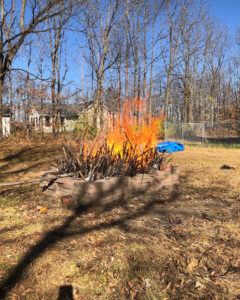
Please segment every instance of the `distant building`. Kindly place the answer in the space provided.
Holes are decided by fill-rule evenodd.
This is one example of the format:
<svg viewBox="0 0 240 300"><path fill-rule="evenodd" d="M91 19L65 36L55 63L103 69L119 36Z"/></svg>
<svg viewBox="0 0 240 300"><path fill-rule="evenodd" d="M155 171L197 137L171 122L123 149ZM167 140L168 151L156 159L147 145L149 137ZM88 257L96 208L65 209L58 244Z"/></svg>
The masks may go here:
<svg viewBox="0 0 240 300"><path fill-rule="evenodd" d="M28 115L29 122L31 125L33 130L38 131L42 131L46 133L48 133L52 132L53 121L54 117L53 117L52 113L46 110L47 109L40 111L36 108L34 107L29 110ZM74 121L75 122L76 122L78 118L78 114L75 112L62 112L61 110L60 115L60 124L61 126L60 131L69 131L73 130Z"/></svg>
<svg viewBox="0 0 240 300"><path fill-rule="evenodd" d="M10 109L7 107L3 107L2 112L2 135L4 136L8 136L11 132L11 124L10 126L11 114Z"/></svg>
<svg viewBox="0 0 240 300"><path fill-rule="evenodd" d="M60 124L61 126L60 131L70 131L74 130L76 122L83 116L87 116L92 122L95 118L97 128L100 128L100 118L96 116L96 103L92 102L84 102L86 103L72 104L65 104L61 105L60 118ZM47 133L52 132L53 116L51 112L51 105L45 107L45 108L41 110L37 107L33 107L29 110L28 114L28 118L29 122L32 126L32 129L36 131L42 131ZM106 125L106 120L113 121L114 119L114 114L103 104L103 113L104 125Z"/></svg>
<svg viewBox="0 0 240 300"><path fill-rule="evenodd" d="M99 116L97 116L97 108L96 103L90 102L89 102L87 106L80 111L79 112L79 117L80 119L82 115L87 116L89 120L93 120L95 118L97 128L99 129L101 125L101 122ZM103 110L102 114L103 122L103 127L106 128L109 124L113 124L114 122L115 116L116 116L114 112L113 112L105 105L103 105Z"/></svg>
<svg viewBox="0 0 240 300"><path fill-rule="evenodd" d="M24 129L26 125L28 126L30 125L31 130L37 131L41 131L47 133L51 133L53 130L53 123L54 117L52 113L52 108L51 103L45 103L43 108L41 110L38 102L36 105L32 107L25 111L20 109L13 111L13 120L16 120L11 123L11 109L7 106L3 106L2 113L2 132L0 132L0 135L4 136L8 136L12 131ZM100 128L101 124L99 113L97 113L97 108L96 103L92 101L88 101L88 102L64 104L61 105L60 116L60 131L73 131L77 122L84 116L88 118L91 123L91 121L95 122L98 129ZM109 124L114 124L116 114L113 112L104 104L102 113L103 121L103 127L105 128L109 127Z"/></svg>

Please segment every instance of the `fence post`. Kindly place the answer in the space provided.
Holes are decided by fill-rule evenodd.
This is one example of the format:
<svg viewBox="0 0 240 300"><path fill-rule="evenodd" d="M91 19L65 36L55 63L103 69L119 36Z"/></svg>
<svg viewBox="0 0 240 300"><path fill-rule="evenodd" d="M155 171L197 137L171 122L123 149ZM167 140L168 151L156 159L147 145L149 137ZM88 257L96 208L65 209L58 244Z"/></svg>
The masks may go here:
<svg viewBox="0 0 240 300"><path fill-rule="evenodd" d="M205 132L204 123L203 122L199 123L202 124L202 134L201 143L203 146L204 138L204 134L205 136L204 130Z"/></svg>
<svg viewBox="0 0 240 300"><path fill-rule="evenodd" d="M182 130L182 145L184 142L184 130L183 123L181 124Z"/></svg>
<svg viewBox="0 0 240 300"><path fill-rule="evenodd" d="M164 141L166 141L166 133L167 121L165 119L164 126Z"/></svg>

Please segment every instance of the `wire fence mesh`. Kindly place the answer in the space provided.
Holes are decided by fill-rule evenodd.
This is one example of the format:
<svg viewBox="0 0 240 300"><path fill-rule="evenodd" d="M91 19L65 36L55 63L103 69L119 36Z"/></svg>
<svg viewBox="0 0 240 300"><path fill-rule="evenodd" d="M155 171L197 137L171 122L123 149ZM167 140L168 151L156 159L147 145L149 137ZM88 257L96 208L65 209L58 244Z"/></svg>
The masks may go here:
<svg viewBox="0 0 240 300"><path fill-rule="evenodd" d="M165 140L177 140L183 143L188 144L205 144L209 143L226 144L240 144L240 121L225 121L221 122L210 122L188 123L174 123L166 122L164 132Z"/></svg>

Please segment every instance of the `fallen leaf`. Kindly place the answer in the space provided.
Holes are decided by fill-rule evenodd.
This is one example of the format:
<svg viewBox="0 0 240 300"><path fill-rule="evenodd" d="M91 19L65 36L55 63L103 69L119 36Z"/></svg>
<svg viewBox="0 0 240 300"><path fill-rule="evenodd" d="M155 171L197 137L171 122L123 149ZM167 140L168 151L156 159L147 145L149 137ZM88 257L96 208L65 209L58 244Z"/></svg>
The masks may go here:
<svg viewBox="0 0 240 300"><path fill-rule="evenodd" d="M165 291L169 290L171 286L171 282L169 282L165 290Z"/></svg>
<svg viewBox="0 0 240 300"><path fill-rule="evenodd" d="M45 206L44 208L43 206L40 210L40 212L43 212L47 211L48 208Z"/></svg>
<svg viewBox="0 0 240 300"><path fill-rule="evenodd" d="M214 281L216 282L212 282L216 285L222 286L220 285L223 284L219 281Z"/></svg>
<svg viewBox="0 0 240 300"><path fill-rule="evenodd" d="M150 283L150 279L146 279L144 280L145 282L145 287L148 288L151 286Z"/></svg>
<svg viewBox="0 0 240 300"><path fill-rule="evenodd" d="M212 277L215 273L215 271L212 271L211 274Z"/></svg>
<svg viewBox="0 0 240 300"><path fill-rule="evenodd" d="M203 286L201 282L197 281L195 284L195 287L198 288L202 288Z"/></svg>
<svg viewBox="0 0 240 300"><path fill-rule="evenodd" d="M131 282L127 282L130 289L134 288L133 287L133 284Z"/></svg>
<svg viewBox="0 0 240 300"><path fill-rule="evenodd" d="M136 293L135 291L131 291L130 295L130 299L133 300L135 299Z"/></svg>
<svg viewBox="0 0 240 300"><path fill-rule="evenodd" d="M193 258L187 266L188 269L191 273L192 271L198 264L198 260Z"/></svg>
<svg viewBox="0 0 240 300"><path fill-rule="evenodd" d="M162 279L166 274L166 272L163 272L161 275Z"/></svg>

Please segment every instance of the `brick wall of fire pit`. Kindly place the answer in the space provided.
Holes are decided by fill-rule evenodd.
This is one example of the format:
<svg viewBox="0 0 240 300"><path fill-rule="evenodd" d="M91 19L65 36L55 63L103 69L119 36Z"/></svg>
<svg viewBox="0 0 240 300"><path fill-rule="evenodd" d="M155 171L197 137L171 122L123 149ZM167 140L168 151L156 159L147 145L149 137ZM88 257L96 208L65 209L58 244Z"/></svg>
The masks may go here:
<svg viewBox="0 0 240 300"><path fill-rule="evenodd" d="M179 183L179 167L173 166L169 169L171 170L163 171L154 170L151 174L138 174L133 177L129 177L125 176L121 177L112 177L91 182L86 181L73 178L75 177L66 177L58 178L52 174L44 175L40 184L43 189L43 193L47 196L62 201L65 206L70 206L85 205L95 203L99 205L109 203L115 200L124 199L148 192L155 192L159 190L164 186L170 186Z"/></svg>

